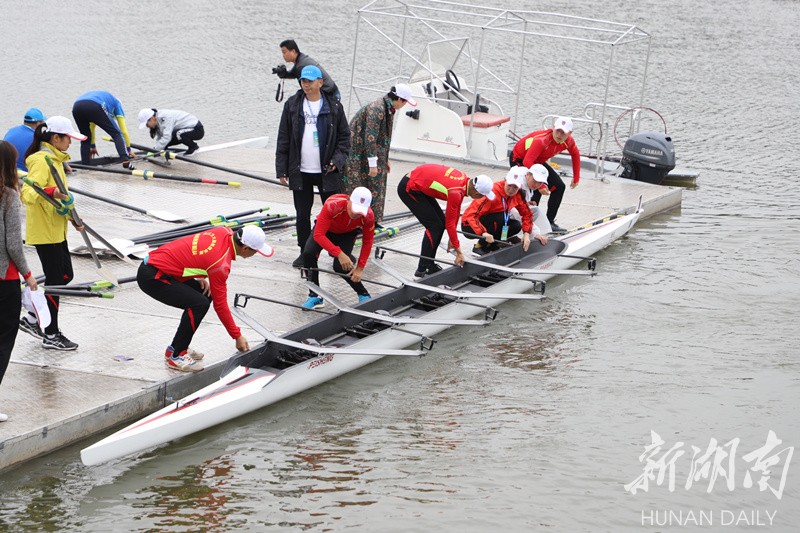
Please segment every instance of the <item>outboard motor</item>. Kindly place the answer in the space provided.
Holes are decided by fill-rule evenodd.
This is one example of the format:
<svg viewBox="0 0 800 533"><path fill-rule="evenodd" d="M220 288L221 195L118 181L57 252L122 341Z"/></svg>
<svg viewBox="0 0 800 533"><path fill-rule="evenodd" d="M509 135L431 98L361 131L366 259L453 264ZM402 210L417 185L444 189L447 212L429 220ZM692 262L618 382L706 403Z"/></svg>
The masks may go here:
<svg viewBox="0 0 800 533"><path fill-rule="evenodd" d="M674 149L671 137L659 132L642 132L631 136L626 142L623 149L623 157L621 163L623 170L621 177L657 184L662 182L667 173L675 167L675 158Z"/></svg>

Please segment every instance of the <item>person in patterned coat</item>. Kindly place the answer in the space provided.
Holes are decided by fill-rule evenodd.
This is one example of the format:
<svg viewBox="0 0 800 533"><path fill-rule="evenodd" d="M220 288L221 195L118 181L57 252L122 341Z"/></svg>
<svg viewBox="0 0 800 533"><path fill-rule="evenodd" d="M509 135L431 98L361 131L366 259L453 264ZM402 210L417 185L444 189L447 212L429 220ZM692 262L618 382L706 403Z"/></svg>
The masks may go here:
<svg viewBox="0 0 800 533"><path fill-rule="evenodd" d="M412 96L410 86L403 84L397 84L387 94L361 108L350 121L351 149L345 167L345 193L349 194L359 186L368 188L373 196L372 205L376 223L382 222L388 174L390 169L389 158L394 113L407 103L412 106L416 106L416 101Z"/></svg>

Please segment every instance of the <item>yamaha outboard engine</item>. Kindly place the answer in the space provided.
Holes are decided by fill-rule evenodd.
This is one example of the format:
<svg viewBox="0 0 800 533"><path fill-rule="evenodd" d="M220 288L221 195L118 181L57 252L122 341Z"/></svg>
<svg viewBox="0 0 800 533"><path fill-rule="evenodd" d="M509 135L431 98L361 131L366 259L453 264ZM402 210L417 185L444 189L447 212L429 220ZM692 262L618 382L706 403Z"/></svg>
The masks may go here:
<svg viewBox="0 0 800 533"><path fill-rule="evenodd" d="M621 177L657 184L661 183L667 173L675 167L675 157L673 144L671 138L663 133L653 132L643 132L631 136L626 142L623 149L623 157L621 163L623 170Z"/></svg>

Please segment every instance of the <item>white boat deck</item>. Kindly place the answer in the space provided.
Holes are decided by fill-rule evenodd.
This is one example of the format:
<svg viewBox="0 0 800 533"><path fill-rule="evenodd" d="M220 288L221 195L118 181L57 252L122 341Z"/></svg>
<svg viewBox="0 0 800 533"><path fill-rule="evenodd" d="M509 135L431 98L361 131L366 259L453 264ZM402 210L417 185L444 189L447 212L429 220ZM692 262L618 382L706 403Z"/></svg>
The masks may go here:
<svg viewBox="0 0 800 533"><path fill-rule="evenodd" d="M60 318L61 331L81 346L74 352L45 351L38 340L20 331L0 392L0 411L10 415L10 420L0 424L0 471L83 439L87 445L118 424L140 417L217 379L224 362L235 352L234 343L211 310L194 338L193 348L206 354L204 372L188 375L166 369L162 355L177 326L180 312L147 298L133 282L114 290L115 299L62 298ZM69 177L71 185L141 207L164 210L184 215L192 222L269 205L271 213L294 214L290 191L279 186L178 161L168 169L141 162L138 168L173 174L242 182L240 187L185 183L85 171ZM682 190L615 178L602 181L584 177L577 189L567 189L557 222L567 228L577 227L619 211L633 211L640 195L644 195L644 218L680 206ZM302 303L307 293L297 271L289 266L299 253L291 228L268 233L268 241L276 247L276 255L269 259L258 257L234 262L229 282L229 302L237 291ZM95 200L75 195L84 219L105 237L130 238L178 226ZM274 178L274 150L238 148L198 154L198 159ZM272 331L283 332L315 318L316 314L274 304L253 302L247 311ZM385 214L407 211L394 192L398 181L416 164L393 160ZM392 247L418 252L421 235L420 228L402 231L390 240ZM91 257L73 257L76 283L98 280ZM322 286L350 304L356 297L342 281L323 275ZM102 262L120 278L136 275L136 268L110 256ZM487 173L496 180L504 177L505 170L468 165L457 165L469 174ZM394 255L389 260L408 272L415 267L412 259ZM32 247L25 249L33 272L40 272L40 264ZM364 277L390 282L377 268L368 266ZM241 325L252 347L262 340L253 330ZM81 243L79 235L70 229L70 244ZM330 262L321 261L321 268L330 268ZM382 288L368 285L375 294ZM602 276L602 260L597 269Z"/></svg>

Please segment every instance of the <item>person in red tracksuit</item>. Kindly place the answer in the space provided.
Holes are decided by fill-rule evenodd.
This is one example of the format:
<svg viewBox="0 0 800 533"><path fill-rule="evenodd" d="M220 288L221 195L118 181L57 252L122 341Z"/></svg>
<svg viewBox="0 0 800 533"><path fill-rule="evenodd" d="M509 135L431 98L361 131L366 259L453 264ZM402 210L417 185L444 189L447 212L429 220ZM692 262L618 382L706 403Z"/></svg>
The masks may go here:
<svg viewBox="0 0 800 533"><path fill-rule="evenodd" d="M165 350L166 363L169 368L186 372L196 372L204 369L195 361L202 358L201 354L194 352L194 358L189 352L189 344L212 302L219 319L235 342L238 351L249 351L249 344L234 320L227 301L227 282L232 262L238 256L249 258L257 253L269 257L274 251L265 241L265 233L258 227L251 225L241 228L235 232L229 227L219 227L177 239L150 252L138 269L137 282L142 291L160 302L185 310L171 345Z"/></svg>
<svg viewBox="0 0 800 533"><path fill-rule="evenodd" d="M572 161L573 178L570 187L576 188L580 180L580 154L575 142L571 135L573 128L572 120L567 117L559 117L555 121L552 129L534 131L521 139L516 143L510 157L510 166L520 165L530 169L534 164L542 164L548 169L548 187L551 192L547 208L547 217L554 233L564 233L567 231L555 223L556 218L566 187L562 179L547 162L553 156L565 150L569 151ZM541 198L541 192L533 191L533 200L538 203Z"/></svg>
<svg viewBox="0 0 800 533"><path fill-rule="evenodd" d="M472 251L481 255L498 249L497 240L509 241L522 230L523 234L521 241L524 252L529 249L531 233L544 245L547 241L546 237L540 235L533 222L532 212L522 195L518 194L525 178L520 174L509 172L505 180L497 182L493 185L494 199L486 197L472 201L462 215L462 230L467 238L477 238L466 234L470 234L481 237ZM522 221L516 219L511 212L515 208L518 212Z"/></svg>
<svg viewBox="0 0 800 533"><path fill-rule="evenodd" d="M372 199L371 191L364 187L356 187L349 196L345 194L334 194L326 200L303 250L303 267L308 272L308 280L319 286L318 257L324 248L334 259L334 270L341 274L350 273L343 278L356 291L360 303L371 298L369 293L361 281L362 274L368 260L374 240L375 216L370 206ZM302 307L308 310L324 307L324 300L311 290L307 300ZM362 244L357 264L352 252L360 229L362 236Z"/></svg>
<svg viewBox="0 0 800 533"><path fill-rule="evenodd" d="M423 239L418 267L414 275L419 278L443 270L435 261L435 256L445 230L449 238L449 248L456 251L455 263L460 266L465 262L457 234L457 224L461 214L461 206L465 195L475 199L486 196L493 200L492 181L488 176L480 175L470 179L463 171L444 165L424 164L415 168L400 180L397 190L400 198L426 229ZM447 201L445 213L439 206L437 200Z"/></svg>

